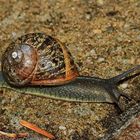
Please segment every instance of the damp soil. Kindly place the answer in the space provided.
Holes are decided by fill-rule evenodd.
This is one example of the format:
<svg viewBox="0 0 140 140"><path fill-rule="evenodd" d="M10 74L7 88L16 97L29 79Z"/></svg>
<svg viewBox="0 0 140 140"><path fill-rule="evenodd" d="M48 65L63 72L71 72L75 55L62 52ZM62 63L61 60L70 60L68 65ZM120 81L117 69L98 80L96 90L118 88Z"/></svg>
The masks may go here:
<svg viewBox="0 0 140 140"><path fill-rule="evenodd" d="M96 76L104 78L109 78L121 73L126 70L140 64L140 0L126 0L122 1L118 0L61 0L38 0L34 1L24 0L0 0L0 60L1 62L2 54L10 42L20 36L32 32L44 32L60 40L70 50L79 69L80 75L92 76ZM25 132L30 132L30 137L26 139L35 139L46 140L48 139L20 125L19 122L22 119L33 123L50 132L59 140L95 140L104 136L108 129L109 125L113 119L117 117L119 114L113 104L101 103L87 103L69 102L50 99L43 97L39 97L31 95L22 94L5 89L0 89L0 130L6 132L14 133ZM130 101L120 98L125 111L140 100L140 77L136 77L121 84L120 88L133 99Z"/></svg>

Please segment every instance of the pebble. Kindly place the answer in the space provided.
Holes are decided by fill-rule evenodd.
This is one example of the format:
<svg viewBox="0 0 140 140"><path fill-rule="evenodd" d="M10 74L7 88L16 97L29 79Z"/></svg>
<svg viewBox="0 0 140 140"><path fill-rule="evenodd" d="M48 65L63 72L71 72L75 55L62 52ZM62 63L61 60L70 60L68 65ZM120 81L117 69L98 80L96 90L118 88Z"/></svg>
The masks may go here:
<svg viewBox="0 0 140 140"><path fill-rule="evenodd" d="M99 59L96 61L101 62L105 61L105 58L99 57L101 58L97 58Z"/></svg>
<svg viewBox="0 0 140 140"><path fill-rule="evenodd" d="M106 1L102 0L97 0L97 4L101 6L105 4L103 3Z"/></svg>
<svg viewBox="0 0 140 140"><path fill-rule="evenodd" d="M96 34L101 34L102 32L102 30L100 29L96 29L92 31Z"/></svg>
<svg viewBox="0 0 140 140"><path fill-rule="evenodd" d="M125 89L126 88L128 87L128 83L124 83L120 85L121 87Z"/></svg>
<svg viewBox="0 0 140 140"><path fill-rule="evenodd" d="M95 50L93 48L90 52L91 55L97 55Z"/></svg>
<svg viewBox="0 0 140 140"><path fill-rule="evenodd" d="M91 20L92 16L90 13L86 13L85 16L86 20Z"/></svg>
<svg viewBox="0 0 140 140"><path fill-rule="evenodd" d="M140 35L138 35L136 39L139 41L140 41Z"/></svg>
<svg viewBox="0 0 140 140"><path fill-rule="evenodd" d="M13 38L16 38L17 37L17 33L15 32L13 32L11 33Z"/></svg>
<svg viewBox="0 0 140 140"><path fill-rule="evenodd" d="M66 130L66 127L64 126L59 126L59 129L62 130Z"/></svg>

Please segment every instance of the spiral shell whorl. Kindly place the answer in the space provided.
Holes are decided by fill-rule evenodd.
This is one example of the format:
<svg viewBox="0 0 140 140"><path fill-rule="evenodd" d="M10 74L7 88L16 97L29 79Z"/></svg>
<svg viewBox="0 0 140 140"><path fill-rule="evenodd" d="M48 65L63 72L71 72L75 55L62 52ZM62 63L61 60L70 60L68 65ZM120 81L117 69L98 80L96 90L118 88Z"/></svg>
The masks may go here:
<svg viewBox="0 0 140 140"><path fill-rule="evenodd" d="M60 41L49 36L43 33L32 33L19 37L15 42L10 44L10 45L5 52L3 56L3 60L2 69L4 73L4 76L9 83L18 86L27 85L25 84L40 85L58 85L66 83L74 79L78 76L78 72L73 60L73 59L70 53L65 46L62 45Z"/></svg>
<svg viewBox="0 0 140 140"><path fill-rule="evenodd" d="M19 46L13 45L11 43L11 46L7 48L7 49L4 55L3 54L2 65L2 69L5 79L6 77L7 82L13 85L18 86L24 85L28 83L32 78L32 76L35 70L37 62L37 57L36 52L31 46L27 45L17 45Z"/></svg>

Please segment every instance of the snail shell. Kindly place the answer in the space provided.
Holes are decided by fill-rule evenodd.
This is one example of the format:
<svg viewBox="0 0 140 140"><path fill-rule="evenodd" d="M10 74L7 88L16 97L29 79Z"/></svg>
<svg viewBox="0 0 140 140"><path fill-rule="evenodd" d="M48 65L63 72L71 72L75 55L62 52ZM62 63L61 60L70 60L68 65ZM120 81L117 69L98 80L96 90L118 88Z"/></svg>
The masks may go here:
<svg viewBox="0 0 140 140"><path fill-rule="evenodd" d="M66 47L58 40L54 38L43 33L32 33L19 37L16 41L12 42L6 50L3 56L2 61L2 71L5 78L8 83L14 85L14 86L33 85L59 85L67 83L75 79L79 74L76 66L70 53Z"/></svg>

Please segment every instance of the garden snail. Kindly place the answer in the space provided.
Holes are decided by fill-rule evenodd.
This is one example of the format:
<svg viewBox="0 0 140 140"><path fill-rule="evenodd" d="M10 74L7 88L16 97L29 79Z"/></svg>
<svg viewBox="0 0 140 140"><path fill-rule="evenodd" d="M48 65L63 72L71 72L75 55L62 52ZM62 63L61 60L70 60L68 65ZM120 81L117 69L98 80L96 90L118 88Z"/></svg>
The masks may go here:
<svg viewBox="0 0 140 140"><path fill-rule="evenodd" d="M87 102L100 102L115 103L121 109L119 102L120 96L128 97L122 93L117 87L118 83L125 78L131 73L136 70L140 69L140 65L137 66L119 75L109 79L103 79L96 77L91 77L79 76L77 68L70 53L66 47L58 40L54 38L43 33L31 33L26 35L22 36L15 41L11 43L4 53L2 57L2 72L0 72L0 86L5 88L9 88L15 90L19 92L42 96L70 101Z"/></svg>

